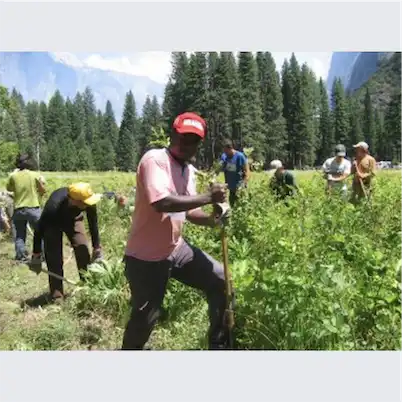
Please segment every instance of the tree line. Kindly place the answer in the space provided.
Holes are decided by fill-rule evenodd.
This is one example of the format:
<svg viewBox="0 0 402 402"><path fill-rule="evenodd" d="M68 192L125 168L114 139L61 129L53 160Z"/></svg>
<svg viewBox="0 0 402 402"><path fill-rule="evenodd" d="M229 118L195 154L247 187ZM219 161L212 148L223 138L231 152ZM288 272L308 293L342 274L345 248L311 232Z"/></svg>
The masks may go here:
<svg viewBox="0 0 402 402"><path fill-rule="evenodd" d="M173 52L172 57L172 72L166 86L163 104L159 105L156 97L148 97L139 116L133 92L127 91L121 124L117 125L112 104L108 101L103 111L96 108L92 90L88 87L72 99L64 98L57 90L48 102L26 101L14 87L11 91L0 86L0 164L17 152L28 152L37 158L41 170L56 171L93 170L106 171L111 170L134 171L143 152L160 144L160 133L168 133L176 115L185 111L193 111L202 115L208 123L208 132L199 154L197 164L202 168L209 168L221 153L223 140L232 139L237 149L253 148L253 159L267 165L271 159L282 159L288 168L304 168L322 164L325 159L333 154L333 148L338 143L343 143L351 155L353 144L363 140L369 143L372 154L379 160L401 161L401 93L399 89L384 108L373 107L372 96L367 88L363 103L355 95L346 93L340 79L336 79L329 96L324 81L316 76L307 64L300 65L294 54L284 62L279 73L270 52L241 52L236 55L231 52Z"/></svg>

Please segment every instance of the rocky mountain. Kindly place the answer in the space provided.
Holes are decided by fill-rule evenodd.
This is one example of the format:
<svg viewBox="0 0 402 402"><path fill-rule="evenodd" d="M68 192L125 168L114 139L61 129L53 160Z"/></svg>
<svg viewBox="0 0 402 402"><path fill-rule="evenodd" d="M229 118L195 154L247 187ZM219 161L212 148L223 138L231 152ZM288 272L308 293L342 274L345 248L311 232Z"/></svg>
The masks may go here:
<svg viewBox="0 0 402 402"><path fill-rule="evenodd" d="M377 69L364 84L354 90L350 89L356 97L357 97L363 102L367 87L371 95L373 106L384 109L390 101L392 96L398 93L401 94L401 52L397 52L393 53L388 53L382 56ZM364 79L365 69L360 70L360 75L357 73L359 69L356 68L356 75L355 82L362 82Z"/></svg>
<svg viewBox="0 0 402 402"><path fill-rule="evenodd" d="M353 67L356 60L360 54L360 52L335 52L332 54L330 66L328 73L327 80L327 89L329 93L331 93L333 84L336 78L340 78L345 87L350 80L350 76L352 72Z"/></svg>
<svg viewBox="0 0 402 402"><path fill-rule="evenodd" d="M334 52L332 55L330 67L327 79L327 89L330 94L335 78L340 78L347 92L354 92L367 82L379 69L383 62L387 62L392 56L394 52Z"/></svg>
<svg viewBox="0 0 402 402"><path fill-rule="evenodd" d="M47 102L58 88L63 96L73 98L78 91L83 91L87 85L92 89L97 107L104 111L107 100L110 100L113 106L117 121L120 121L123 111L125 96L128 91L132 90L136 102L137 112L140 114L147 95L156 95L159 101L163 99L164 85L156 82L144 76L138 76L93 68L68 63L61 58L57 58L47 52L0 52L0 84L10 88L14 87L21 93L25 100L35 100Z"/></svg>

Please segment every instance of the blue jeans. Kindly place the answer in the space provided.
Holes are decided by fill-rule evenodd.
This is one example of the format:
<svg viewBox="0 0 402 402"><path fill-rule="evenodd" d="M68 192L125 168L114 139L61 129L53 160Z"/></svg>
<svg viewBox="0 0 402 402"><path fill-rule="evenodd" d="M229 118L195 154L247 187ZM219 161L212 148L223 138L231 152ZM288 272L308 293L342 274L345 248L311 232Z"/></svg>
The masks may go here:
<svg viewBox="0 0 402 402"><path fill-rule="evenodd" d="M41 210L38 206L37 208L19 208L14 211L13 218L13 222L15 226L15 246L16 260L20 260L25 259L27 255L25 247L27 228L28 223L34 231L37 227L38 222L41 215Z"/></svg>

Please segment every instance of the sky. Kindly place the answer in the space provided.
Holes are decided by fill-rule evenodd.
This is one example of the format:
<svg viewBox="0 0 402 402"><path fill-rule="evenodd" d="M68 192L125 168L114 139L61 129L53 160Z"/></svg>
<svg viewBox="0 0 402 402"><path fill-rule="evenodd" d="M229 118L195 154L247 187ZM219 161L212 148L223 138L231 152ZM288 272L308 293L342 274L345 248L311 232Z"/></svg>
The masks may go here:
<svg viewBox="0 0 402 402"><path fill-rule="evenodd" d="M170 58L170 52L140 52L118 53L80 53L58 52L53 54L56 58L61 59L68 64L76 66L85 66L126 73L135 75L146 76L159 83L165 84L171 71ZM328 74L332 52L294 52L299 64L307 63L313 70L317 76L326 79ZM292 53L280 52L271 52L275 60L277 69L279 71L285 58L289 59Z"/></svg>

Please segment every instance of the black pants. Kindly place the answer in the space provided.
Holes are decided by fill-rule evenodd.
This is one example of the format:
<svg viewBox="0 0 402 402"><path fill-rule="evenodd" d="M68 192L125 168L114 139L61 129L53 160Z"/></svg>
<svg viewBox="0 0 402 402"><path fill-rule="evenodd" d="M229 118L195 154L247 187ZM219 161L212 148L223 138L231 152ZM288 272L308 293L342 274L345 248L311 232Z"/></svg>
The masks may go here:
<svg viewBox="0 0 402 402"><path fill-rule="evenodd" d="M209 317L210 325L208 334L209 344L209 349L222 349L227 347L228 334L225 322L225 287L223 266L216 261L210 256L197 248L184 243L168 259L158 262L149 262L136 259L132 257L125 256L126 274L131 290L131 315L125 331L122 348L124 350L142 350L149 337L158 318L163 301L167 284L170 277L190 286L201 290L205 293L209 307Z"/></svg>
<svg viewBox="0 0 402 402"><path fill-rule="evenodd" d="M80 216L75 220L70 222L72 223L62 228L58 227L51 227L47 228L44 234L44 245L46 262L48 270L61 276L63 276L63 244L62 240L63 236L63 232L66 234L74 250L77 266L80 271L85 271L90 262L90 256L87 239L85 233L85 229L82 216ZM56 291L58 291L63 294L63 285L62 281L49 275L49 284L51 295ZM81 273L80 275L81 279L83 279Z"/></svg>
<svg viewBox="0 0 402 402"><path fill-rule="evenodd" d="M237 200L237 190L230 190L229 193L229 203L232 208Z"/></svg>

